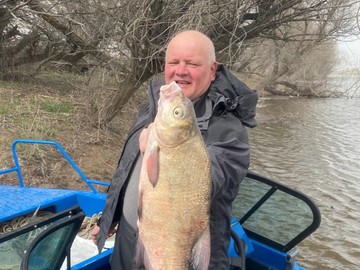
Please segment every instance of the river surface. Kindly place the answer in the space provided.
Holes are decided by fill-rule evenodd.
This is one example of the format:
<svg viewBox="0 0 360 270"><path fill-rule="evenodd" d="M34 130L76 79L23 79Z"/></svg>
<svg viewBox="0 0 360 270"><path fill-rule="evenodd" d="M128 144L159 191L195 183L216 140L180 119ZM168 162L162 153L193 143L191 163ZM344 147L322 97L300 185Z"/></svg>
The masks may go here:
<svg viewBox="0 0 360 270"><path fill-rule="evenodd" d="M317 269L355 270L360 269L360 99L261 99L257 111L258 127L249 130L249 135L251 147L251 170L283 183L304 193L311 197L319 207L322 217L321 227L300 245L299 264L310 270Z"/></svg>

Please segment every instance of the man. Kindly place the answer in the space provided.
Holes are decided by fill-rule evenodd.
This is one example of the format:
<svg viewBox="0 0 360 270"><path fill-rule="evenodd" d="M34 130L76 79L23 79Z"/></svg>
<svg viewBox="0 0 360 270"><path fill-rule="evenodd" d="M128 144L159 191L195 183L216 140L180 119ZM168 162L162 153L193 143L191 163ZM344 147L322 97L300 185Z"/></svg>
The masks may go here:
<svg viewBox="0 0 360 270"><path fill-rule="evenodd" d="M111 235L116 224L119 224L115 244L114 252L111 258L112 269L135 269L134 259L136 247L137 236L136 219L137 221L138 182L141 159L140 153L144 151L149 131L156 114L160 86L174 81L180 86L187 97L192 100L196 114L198 124L207 147L211 162L212 190L210 221L211 245L211 256L209 269L229 269L229 260L226 255L230 239L230 225L232 210L232 201L237 195L239 184L246 174L249 166L249 150L247 132L244 126L255 127L256 123L254 119L257 100L257 95L235 77L222 65L218 65L215 59L215 52L213 43L208 37L197 31L185 31L176 35L167 46L165 61L165 83L161 81L152 81L149 85L149 104L139 111L136 123L126 142L116 171L112 180L100 225L93 230L93 239L101 251L107 235Z"/></svg>

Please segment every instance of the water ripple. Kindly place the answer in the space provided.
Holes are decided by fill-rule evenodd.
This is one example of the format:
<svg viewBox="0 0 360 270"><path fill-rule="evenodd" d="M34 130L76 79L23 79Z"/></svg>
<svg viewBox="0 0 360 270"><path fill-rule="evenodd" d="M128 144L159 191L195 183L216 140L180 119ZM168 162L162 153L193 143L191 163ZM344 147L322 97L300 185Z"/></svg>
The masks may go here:
<svg viewBox="0 0 360 270"><path fill-rule="evenodd" d="M338 99L281 99L277 100L265 100L262 107L258 108L258 127L249 131L251 147L251 169L282 182L303 192L312 197L319 207L322 214L322 223L320 229L300 245L301 250L300 263L309 269L359 269L360 261L360 238L358 234L360 226L360 100Z"/></svg>

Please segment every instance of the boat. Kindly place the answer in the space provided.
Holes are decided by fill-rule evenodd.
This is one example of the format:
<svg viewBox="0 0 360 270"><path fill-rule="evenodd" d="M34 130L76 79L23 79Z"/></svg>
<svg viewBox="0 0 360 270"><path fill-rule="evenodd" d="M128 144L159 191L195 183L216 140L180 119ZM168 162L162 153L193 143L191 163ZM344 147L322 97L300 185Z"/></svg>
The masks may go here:
<svg viewBox="0 0 360 270"><path fill-rule="evenodd" d="M102 191L110 184L105 181L89 179L75 163L58 142L54 141L20 139L13 142L11 148L13 159L13 166L9 168L3 168L0 163L0 229L0 270L25 269L40 269L104 270L109 269L108 261L113 249L111 240L100 253L86 252L87 245L94 250L95 246L90 240L82 239L79 233L84 223L99 215L105 206L106 193ZM313 200L306 195L283 184L250 171L240 185L238 195L234 201L230 245L228 252L232 270L306 270L298 264L299 244L313 233L320 226L321 218L320 212ZM27 186L23 178L17 150L19 144L41 145L54 148L62 155L87 186L89 190L74 190ZM14 175L19 185L7 185L1 184L1 178L5 175ZM9 230L3 229L10 225L21 224ZM76 254L87 255L79 259ZM76 244L77 240L81 240L80 244Z"/></svg>

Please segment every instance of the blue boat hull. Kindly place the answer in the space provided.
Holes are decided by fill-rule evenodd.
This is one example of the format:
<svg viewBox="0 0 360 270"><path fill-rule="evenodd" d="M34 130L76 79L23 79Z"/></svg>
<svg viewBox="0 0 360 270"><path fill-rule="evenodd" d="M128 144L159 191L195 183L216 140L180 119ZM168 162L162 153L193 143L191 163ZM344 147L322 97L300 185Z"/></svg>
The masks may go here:
<svg viewBox="0 0 360 270"><path fill-rule="evenodd" d="M320 224L320 214L314 203L305 195L264 177L255 174L249 173L240 186L239 194L235 201L232 222L232 236L228 253L232 265L231 270L260 270L264 269L281 270L305 270L296 261L298 251L295 246L317 229ZM0 170L0 176L12 173L17 173L19 185L15 186L0 185L0 225L20 216L35 213L39 210L54 213L61 213L76 206L85 216L90 217L101 212L105 206L106 194L99 192L94 185L110 185L102 181L88 179L66 153L57 142L45 141L19 140L14 142L12 148L14 159L14 168ZM38 144L55 146L63 155L89 188L89 191L26 187L23 180L16 150L16 145L20 143L29 144ZM111 248L71 266L72 270L101 270L109 269L109 259L113 249ZM291 220L283 217L293 215L295 211L285 209L287 205L295 205L304 204L307 209L305 213L298 211L299 224L304 217L310 225L297 229L296 223L282 224L276 224L275 220ZM290 231L295 230L290 237L286 235L282 236L282 232L273 229L277 227L286 228ZM0 246L10 239L11 235L0 233ZM287 200L282 210L280 204L274 205L278 202L284 205L283 200ZM266 232L267 223L272 224ZM274 218L274 223L267 221ZM27 231L32 229L28 226ZM35 230L38 226L33 226ZM280 218L275 217L279 214Z"/></svg>

